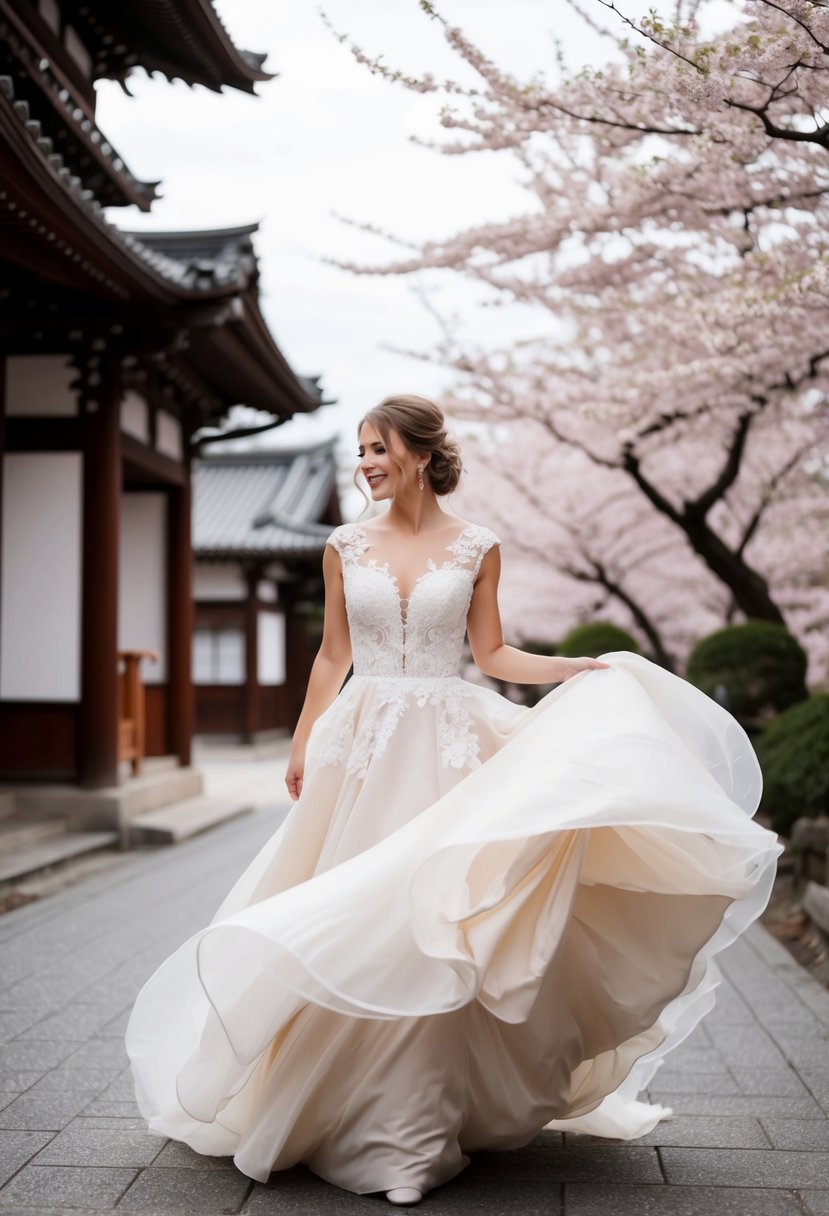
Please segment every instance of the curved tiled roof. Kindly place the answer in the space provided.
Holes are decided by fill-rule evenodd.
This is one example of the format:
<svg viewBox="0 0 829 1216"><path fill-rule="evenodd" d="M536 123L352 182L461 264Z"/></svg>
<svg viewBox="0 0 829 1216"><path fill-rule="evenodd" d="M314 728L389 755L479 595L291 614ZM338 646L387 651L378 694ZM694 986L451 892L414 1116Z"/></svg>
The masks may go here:
<svg viewBox="0 0 829 1216"><path fill-rule="evenodd" d="M74 15L80 36L91 53L94 78L105 77L124 80L137 64L150 72L160 71L170 79L178 78L189 84L199 84L217 91L226 86L252 93L255 82L271 79L273 75L263 69L264 55L236 48L211 0L143 0L139 2L112 4L111 0L85 0Z"/></svg>
<svg viewBox="0 0 829 1216"><path fill-rule="evenodd" d="M193 463L193 548L195 557L207 558L257 556L268 558L321 552L333 524L318 522L326 512L336 485L335 440L314 446L279 450L264 450L210 457Z"/></svg>

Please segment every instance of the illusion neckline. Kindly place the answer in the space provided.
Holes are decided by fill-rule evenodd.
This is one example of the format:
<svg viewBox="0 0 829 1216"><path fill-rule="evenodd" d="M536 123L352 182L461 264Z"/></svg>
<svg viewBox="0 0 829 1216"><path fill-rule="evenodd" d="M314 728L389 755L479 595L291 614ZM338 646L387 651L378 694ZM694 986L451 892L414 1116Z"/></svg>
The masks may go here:
<svg viewBox="0 0 829 1216"><path fill-rule="evenodd" d="M428 576L439 571L453 568L464 569L454 551L462 538L470 532L478 530L478 525L466 523L455 535L451 541L441 550L453 555L439 564L433 557L427 558L427 566L414 580L407 596L401 595L399 576L393 573L388 561L383 562L371 557L367 563L355 558L355 564L364 569L374 570L384 575L389 579L398 600L402 625L406 626L408 606L419 584ZM353 526L360 534L368 551L372 548L370 537L363 525L356 523Z"/></svg>

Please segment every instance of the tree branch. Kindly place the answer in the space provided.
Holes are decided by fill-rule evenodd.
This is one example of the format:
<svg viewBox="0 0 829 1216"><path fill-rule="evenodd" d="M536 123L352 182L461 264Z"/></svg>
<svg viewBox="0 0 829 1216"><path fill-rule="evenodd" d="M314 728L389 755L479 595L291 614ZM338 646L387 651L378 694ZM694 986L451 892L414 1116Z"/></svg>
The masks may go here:
<svg viewBox="0 0 829 1216"><path fill-rule="evenodd" d="M724 102L727 106L755 114L761 121L767 134L772 138L797 142L805 142L817 144L823 147L829 146L829 124L825 123L814 132L799 131L780 127L771 121L764 107L755 106L739 102L727 97Z"/></svg>
<svg viewBox="0 0 829 1216"><path fill-rule="evenodd" d="M767 399L760 398L758 411L747 411L739 416L737 425L732 435L725 462L718 476L708 489L690 501L686 501L684 505L686 518L704 518L715 502L719 501L738 476L748 433L752 424L760 409L767 403Z"/></svg>
<svg viewBox="0 0 829 1216"><path fill-rule="evenodd" d="M765 484L761 500L746 526L741 539L735 551L738 556L742 557L745 549L755 534L765 511L774 500L774 491L780 483L797 465L812 445L810 443L800 447Z"/></svg>

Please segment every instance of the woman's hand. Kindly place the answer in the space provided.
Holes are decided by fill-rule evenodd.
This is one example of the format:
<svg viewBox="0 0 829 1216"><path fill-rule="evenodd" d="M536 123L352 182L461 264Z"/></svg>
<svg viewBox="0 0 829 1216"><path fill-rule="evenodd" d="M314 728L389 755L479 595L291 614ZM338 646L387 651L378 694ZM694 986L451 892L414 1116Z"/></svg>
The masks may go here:
<svg viewBox="0 0 829 1216"><path fill-rule="evenodd" d="M292 801L299 800L302 790L305 762L305 749L293 746L290 753L285 779L285 783Z"/></svg>
<svg viewBox="0 0 829 1216"><path fill-rule="evenodd" d="M563 658L555 657L553 661L555 665L555 671L561 674L556 674L554 678L555 682L563 682L583 671L606 668L610 665L593 658L582 657L574 658Z"/></svg>

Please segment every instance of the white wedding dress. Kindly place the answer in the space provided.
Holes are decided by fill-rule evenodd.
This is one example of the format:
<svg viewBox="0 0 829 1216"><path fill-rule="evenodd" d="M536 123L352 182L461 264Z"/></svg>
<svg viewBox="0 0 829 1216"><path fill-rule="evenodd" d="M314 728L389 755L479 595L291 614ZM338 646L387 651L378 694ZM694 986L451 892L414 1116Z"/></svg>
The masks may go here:
<svg viewBox="0 0 829 1216"><path fill-rule="evenodd" d="M730 715L694 687L627 651L603 656L610 668L580 673L528 710L457 676L473 584L484 555L498 539L484 527L469 526L431 560L404 602L390 568L372 557L367 531L344 524L329 539L341 556L354 666L353 677L311 730L302 796L229 892L211 923L184 943L146 982L135 1003L125 1037L140 1108L150 1128L207 1154L232 1156L240 1171L258 1180L301 1161L333 1184L361 1193L408 1186L425 1191L455 1176L475 1150L524 1146L547 1124L628 1139L643 1134L669 1111L634 1100L659 1064L713 1005L718 972L711 958L745 929L767 904L780 847L775 836L752 820L760 789L759 767L746 735Z"/></svg>

